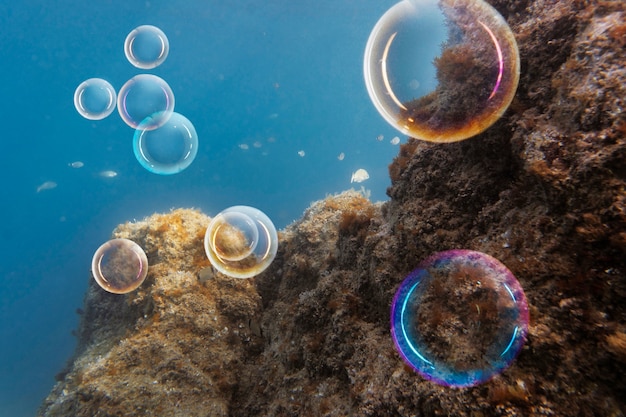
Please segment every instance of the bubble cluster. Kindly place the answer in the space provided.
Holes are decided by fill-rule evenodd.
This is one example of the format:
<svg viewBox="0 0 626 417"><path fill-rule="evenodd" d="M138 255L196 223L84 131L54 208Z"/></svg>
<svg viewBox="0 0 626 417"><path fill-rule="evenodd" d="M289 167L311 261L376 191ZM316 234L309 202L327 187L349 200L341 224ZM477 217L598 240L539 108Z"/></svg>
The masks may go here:
<svg viewBox="0 0 626 417"><path fill-rule="evenodd" d="M498 12L483 0L404 0L392 7L380 18L371 33L366 46L364 61L364 74L368 93L376 108L386 121L403 133L419 139L435 142L451 142L463 140L482 132L498 120L511 103L518 85L520 66L519 53L514 36L506 22Z"/></svg>
<svg viewBox="0 0 626 417"><path fill-rule="evenodd" d="M112 239L100 246L95 253L92 259L92 274L97 283L106 291L117 294L124 294L133 291L141 285L147 276L148 265L148 261L145 253L139 245L132 241L127 239Z"/></svg>
<svg viewBox="0 0 626 417"><path fill-rule="evenodd" d="M168 84L160 77L150 74L141 74L135 76L126 82L121 88L118 95L118 111L123 121L131 127L138 128L141 123L143 130L153 130L165 124L173 112L175 104L174 94Z"/></svg>
<svg viewBox="0 0 626 417"><path fill-rule="evenodd" d="M149 171L157 174L168 175L177 173L185 169L192 163L196 156L198 147L198 136L192 123L186 118L174 111L166 123L157 129L153 130L143 128L145 121L140 124L135 132L133 143L134 154L142 166ZM149 126L152 118L146 120Z"/></svg>
<svg viewBox="0 0 626 417"><path fill-rule="evenodd" d="M142 25L131 31L126 38L124 45L125 54L129 62L136 67L142 69L151 69L157 67L165 61L169 52L169 43L168 39L162 30L152 25Z"/></svg>
<svg viewBox="0 0 626 417"><path fill-rule="evenodd" d="M110 83L103 79L99 78L91 78L81 83L74 92L74 105L79 114L85 118L91 120L99 120L103 119L112 113L116 105L116 94L115 90Z"/></svg>
<svg viewBox="0 0 626 417"><path fill-rule="evenodd" d="M184 170L192 163L197 153L198 145L198 136L194 127L188 119L178 113L170 123L175 107L175 98L172 90L166 81L156 75L148 74L139 74L126 81L117 94L110 84L101 79L90 79L81 84L75 92L75 105L80 114L89 119L94 120L104 118L114 110L116 103L120 117L130 127L136 129L134 136L134 153L140 164L150 172L163 175L175 174ZM125 40L124 49L127 58L135 67L145 69L155 68L165 60L169 52L169 41L161 29L151 25L142 25L131 31Z"/></svg>
<svg viewBox="0 0 626 417"><path fill-rule="evenodd" d="M212 219L206 231L204 242L205 251L212 265L219 271L226 275L237 278L249 278L259 274L271 264L277 252L278 238L276 230L270 219L262 212L255 208L247 206L233 206L221 212Z"/></svg>
<svg viewBox="0 0 626 417"><path fill-rule="evenodd" d="M496 259L486 254L468 250L451 250L434 254L422 262L401 284L392 303L391 316L391 329L394 342L403 359L425 378L442 385L457 387L473 386L485 382L508 367L522 348L528 330L529 313L525 295L519 283L508 269Z"/></svg>

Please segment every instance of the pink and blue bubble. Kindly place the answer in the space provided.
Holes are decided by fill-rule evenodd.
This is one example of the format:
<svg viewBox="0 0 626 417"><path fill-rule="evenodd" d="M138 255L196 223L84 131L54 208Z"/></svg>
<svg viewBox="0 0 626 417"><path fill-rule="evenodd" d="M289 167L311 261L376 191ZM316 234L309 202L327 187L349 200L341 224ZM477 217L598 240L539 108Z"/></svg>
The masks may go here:
<svg viewBox="0 0 626 417"><path fill-rule="evenodd" d="M391 330L396 347L404 361L425 378L438 384L454 387L467 387L484 383L510 366L524 345L529 323L529 311L524 292L514 275L498 260L484 253L468 250L452 250L433 254L422 262L401 284L392 303L391 316Z"/></svg>

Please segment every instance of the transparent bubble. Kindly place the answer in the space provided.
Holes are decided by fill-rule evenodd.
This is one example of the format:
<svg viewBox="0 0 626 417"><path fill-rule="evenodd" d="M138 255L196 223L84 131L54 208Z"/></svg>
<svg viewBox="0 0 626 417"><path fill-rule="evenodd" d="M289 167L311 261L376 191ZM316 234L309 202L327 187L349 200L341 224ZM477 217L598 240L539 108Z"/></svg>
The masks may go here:
<svg viewBox="0 0 626 417"><path fill-rule="evenodd" d="M127 239L112 239L100 246L93 256L92 263L92 272L95 280L103 289L111 293L122 294L130 292L139 287L143 282L147 275L148 265L148 261L145 253L139 245L132 241Z"/></svg>
<svg viewBox="0 0 626 417"><path fill-rule="evenodd" d="M219 271L226 275L237 278L250 278L264 271L272 262L277 252L278 240L276 229L270 219L262 212L255 208L247 206L234 206L223 211L213 218L206 231L204 242L205 251L212 265Z"/></svg>
<svg viewBox="0 0 626 417"><path fill-rule="evenodd" d="M91 78L81 83L74 92L74 101L75 107L81 116L90 120L100 120L111 114L115 108L116 104L116 92L110 83L105 80L98 78Z"/></svg>
<svg viewBox="0 0 626 417"><path fill-rule="evenodd" d="M133 146L135 156L142 166L151 172L163 175L175 174L185 169L192 163L196 156L198 147L198 136L192 123L186 118L178 113L173 112L167 122L157 129L151 130L143 129L144 121L139 125L134 135ZM146 120L147 124L151 124L153 119L161 117L157 115Z"/></svg>
<svg viewBox="0 0 626 417"><path fill-rule="evenodd" d="M168 39L161 29L150 25L142 25L130 32L125 41L124 48L125 54L130 63L138 68L145 69L155 68L165 61L169 52L169 43Z"/></svg>
<svg viewBox="0 0 626 417"><path fill-rule="evenodd" d="M483 0L404 0L390 8L377 23L371 33L365 50L364 67L365 82L371 99L379 112L390 124L406 135L433 142L452 142L466 139L483 131L499 119L512 101L518 84L520 67L519 53L514 36L506 22L498 12Z"/></svg>
<svg viewBox="0 0 626 417"><path fill-rule="evenodd" d="M131 127L136 128L142 123L142 130L153 130L165 124L173 112L175 103L174 95L168 84L162 78L149 74L141 74L132 78L125 83L120 90L118 96L118 112L125 123Z"/></svg>
<svg viewBox="0 0 626 417"><path fill-rule="evenodd" d="M485 382L508 367L522 348L528 329L529 313L525 295L519 283L508 269L496 259L483 253L467 250L453 250L434 254L422 262L402 283L393 300L391 314L391 326L393 339L398 350L405 361L425 378L446 386L463 387L472 386Z"/></svg>

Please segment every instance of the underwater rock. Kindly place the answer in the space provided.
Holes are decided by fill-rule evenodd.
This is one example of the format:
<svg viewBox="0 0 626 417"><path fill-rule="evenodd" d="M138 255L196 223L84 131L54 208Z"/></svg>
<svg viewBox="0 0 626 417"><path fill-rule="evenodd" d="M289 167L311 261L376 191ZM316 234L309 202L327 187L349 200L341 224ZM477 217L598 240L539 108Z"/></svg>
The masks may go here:
<svg viewBox="0 0 626 417"><path fill-rule="evenodd" d="M210 219L197 211L179 210L119 226L112 237L133 239L145 250L151 265L147 279L137 291L126 295L107 294L91 280L81 318L78 349L39 411L39 416L317 416L436 416L623 416L626 409L626 303L626 117L623 111L626 83L624 40L626 10L620 1L496 0L490 2L508 21L519 43L522 68L519 89L509 111L489 129L468 141L438 145L409 139L390 166L389 203L373 204L357 192L348 192L314 203L300 219L279 233L278 256L267 270L252 280L236 280L211 272L201 242ZM516 276L527 296L530 312L527 343L510 367L490 381L472 388L453 389L430 383L404 364L394 347L390 332L390 304L403 278L433 252L461 248L484 252L500 260Z"/></svg>
<svg viewBox="0 0 626 417"><path fill-rule="evenodd" d="M132 239L144 248L151 264L146 281L137 290L126 295L110 294L98 287L95 281L89 285L78 335L78 348L70 371L46 402L43 415L86 416L126 414L131 415L146 415L147 410L155 416L175 415L176 410L184 410L186 416L226 416L243 360L259 350L261 339L250 328L249 322L259 315L260 298L250 281L231 278L219 274L201 281L197 274L209 266L202 243L209 218L196 211L176 210L166 215L155 214L143 221L121 225L112 233L115 238Z"/></svg>

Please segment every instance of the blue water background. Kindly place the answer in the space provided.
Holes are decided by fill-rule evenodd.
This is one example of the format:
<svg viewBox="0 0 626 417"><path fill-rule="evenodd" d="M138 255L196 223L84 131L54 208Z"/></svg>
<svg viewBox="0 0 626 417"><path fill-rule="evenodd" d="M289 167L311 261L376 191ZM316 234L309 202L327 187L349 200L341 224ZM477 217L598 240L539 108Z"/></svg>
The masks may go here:
<svg viewBox="0 0 626 417"><path fill-rule="evenodd" d="M0 179L2 194L0 235L0 416L33 416L76 346L71 332L78 324L77 308L81 306L90 275L91 255L118 224L177 207L197 207L211 216L231 205L246 204L260 208L281 228L298 218L311 202L350 188L351 172L365 167L372 178L361 184L371 191L371 200L385 200L389 183L387 167L399 149L388 142L396 135L405 140L382 120L368 98L362 75L363 52L371 28L393 1L380 0L178 1L0 1L1 90ZM133 130L122 122L117 112L100 122L83 119L73 107L73 91L85 78L102 77L119 89L126 80L139 73L153 73L167 80L176 95L176 110L194 122L200 141L198 157L187 170L175 176L159 176L145 171L132 153ZM162 66L148 72L132 67L123 54L123 40L134 27L144 24L157 25L170 40L170 55ZM45 181L55 181L58 187L37 193L35 189ZM97 174L104 170L115 170L119 176L106 179ZM74 161L85 162L79 170L67 166ZM247 152L237 147L243 143L250 145ZM336 159L344 151L344 161Z"/></svg>

